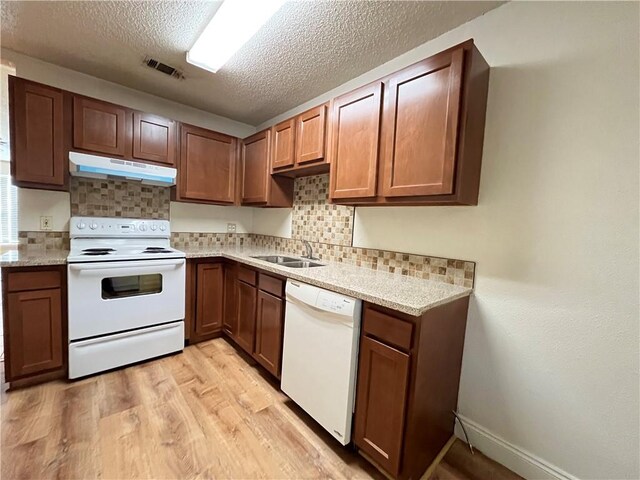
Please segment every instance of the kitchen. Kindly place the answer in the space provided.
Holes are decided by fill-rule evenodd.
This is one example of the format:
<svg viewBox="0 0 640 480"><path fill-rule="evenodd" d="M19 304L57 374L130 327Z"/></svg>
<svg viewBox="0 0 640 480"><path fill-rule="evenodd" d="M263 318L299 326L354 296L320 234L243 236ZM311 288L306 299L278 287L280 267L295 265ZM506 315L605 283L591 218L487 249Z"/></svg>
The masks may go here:
<svg viewBox="0 0 640 480"><path fill-rule="evenodd" d="M1 210L15 215L13 243L1 257L4 355L2 470L6 478L92 477L120 478L389 476L393 478L442 478L456 451L477 462L463 441L478 447L491 468L527 478L637 478L638 358L637 291L638 3L362 2L286 2L215 74L200 67L194 42L221 3L2 2L2 55L6 134L10 135L10 157ZM151 34L186 46L182 50L148 45ZM87 18L112 15L111 27L94 32ZM310 34L284 44L279 38L292 25ZM576 419L595 412L601 417L575 435ZM168 26L174 21L191 27L174 35ZM387 34L390 48L370 48ZM610 157L624 174L602 167ZM40 27L51 18L56 26L49 35ZM65 34L74 27L83 43ZM349 54L331 54L346 43ZM314 80L301 74L314 66ZM132 35L132 18L142 31Z"/></svg>

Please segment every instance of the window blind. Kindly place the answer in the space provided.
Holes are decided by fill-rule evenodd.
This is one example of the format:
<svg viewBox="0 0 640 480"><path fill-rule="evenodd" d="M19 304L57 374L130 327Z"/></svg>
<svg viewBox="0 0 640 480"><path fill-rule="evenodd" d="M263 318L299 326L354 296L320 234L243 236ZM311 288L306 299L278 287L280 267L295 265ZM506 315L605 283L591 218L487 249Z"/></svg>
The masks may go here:
<svg viewBox="0 0 640 480"><path fill-rule="evenodd" d="M17 226L18 222L17 209L17 188L11 184L11 179L9 174L0 174L0 243L5 244L18 242L18 237Z"/></svg>

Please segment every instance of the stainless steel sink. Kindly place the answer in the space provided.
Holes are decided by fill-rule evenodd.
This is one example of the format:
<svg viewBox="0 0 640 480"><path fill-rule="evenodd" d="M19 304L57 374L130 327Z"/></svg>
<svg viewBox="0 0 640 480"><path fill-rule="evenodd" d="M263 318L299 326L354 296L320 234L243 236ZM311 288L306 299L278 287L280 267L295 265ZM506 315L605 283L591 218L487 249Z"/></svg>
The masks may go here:
<svg viewBox="0 0 640 480"><path fill-rule="evenodd" d="M268 256L251 256L253 258L261 260L291 268L306 268L324 266L323 264L318 263L308 260L293 257L283 256L272 255Z"/></svg>

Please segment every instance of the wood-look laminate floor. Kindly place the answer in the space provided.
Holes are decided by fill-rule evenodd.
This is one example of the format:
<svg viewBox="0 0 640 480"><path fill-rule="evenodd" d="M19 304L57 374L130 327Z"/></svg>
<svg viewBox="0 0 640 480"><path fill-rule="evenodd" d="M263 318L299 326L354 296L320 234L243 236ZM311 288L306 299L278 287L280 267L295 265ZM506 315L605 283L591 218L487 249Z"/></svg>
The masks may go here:
<svg viewBox="0 0 640 480"><path fill-rule="evenodd" d="M343 448L307 416L222 338L187 347L183 353L74 382L58 381L2 394L1 463L2 479L26 478L31 479L102 479L275 478L383 478L355 452Z"/></svg>
<svg viewBox="0 0 640 480"><path fill-rule="evenodd" d="M224 478L233 479L368 478L385 479L382 475L357 454L341 446L277 388L267 375L223 339L216 339L185 348L183 353L74 382L57 381L10 392L3 385L1 397L0 456L1 479L189 479ZM457 440L428 480L513 480L521 478L480 454L471 456L465 444Z"/></svg>

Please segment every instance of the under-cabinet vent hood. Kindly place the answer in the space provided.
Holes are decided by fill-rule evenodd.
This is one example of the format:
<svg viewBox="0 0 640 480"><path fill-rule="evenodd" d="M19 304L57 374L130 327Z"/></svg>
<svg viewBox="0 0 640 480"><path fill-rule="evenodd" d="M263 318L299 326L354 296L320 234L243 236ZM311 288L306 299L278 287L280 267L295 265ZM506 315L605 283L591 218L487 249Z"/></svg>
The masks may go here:
<svg viewBox="0 0 640 480"><path fill-rule="evenodd" d="M126 160L99 156L75 152L69 152L69 166L70 174L73 176L103 179L109 178L136 181L146 184L152 185L169 187L175 185L176 181L177 169Z"/></svg>

